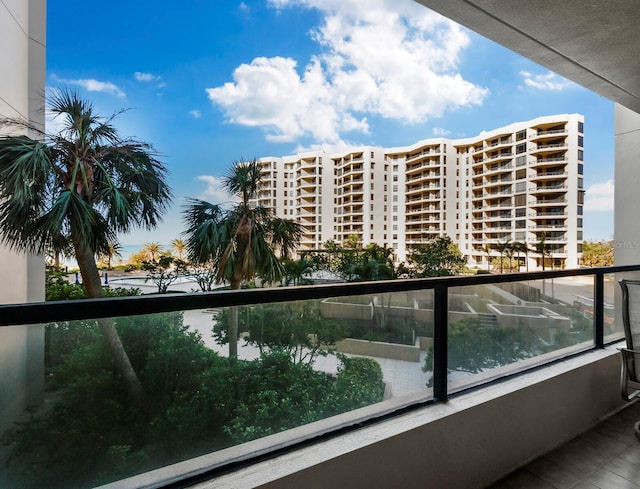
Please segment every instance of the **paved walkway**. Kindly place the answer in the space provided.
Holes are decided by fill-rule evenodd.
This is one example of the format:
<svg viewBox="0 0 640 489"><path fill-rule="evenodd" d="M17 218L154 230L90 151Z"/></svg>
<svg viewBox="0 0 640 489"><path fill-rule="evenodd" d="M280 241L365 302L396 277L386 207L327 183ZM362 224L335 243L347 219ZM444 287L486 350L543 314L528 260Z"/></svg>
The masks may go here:
<svg viewBox="0 0 640 489"><path fill-rule="evenodd" d="M390 386L392 397L398 397L426 390L427 374L421 371L427 353L421 351L419 363L382 358L374 358L381 365L384 381ZM213 316L213 310L193 310L184 312L184 324L189 325L191 329L200 333L206 346L223 355L227 354L229 346L217 344L212 336ZM339 361L335 355L318 356L313 367L317 370L329 373L336 373ZM260 357L259 349L255 346L247 344L244 340L238 343L238 358L246 360L252 360Z"/></svg>

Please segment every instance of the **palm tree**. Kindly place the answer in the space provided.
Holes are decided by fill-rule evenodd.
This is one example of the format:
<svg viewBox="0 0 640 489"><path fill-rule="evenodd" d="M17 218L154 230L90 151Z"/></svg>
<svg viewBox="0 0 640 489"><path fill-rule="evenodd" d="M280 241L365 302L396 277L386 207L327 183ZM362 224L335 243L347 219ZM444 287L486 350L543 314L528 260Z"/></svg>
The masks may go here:
<svg viewBox="0 0 640 489"><path fill-rule="evenodd" d="M536 252L541 254L542 260L542 269L544 272L545 268L545 258L547 250L546 241L546 233L541 231L540 235L540 239L535 245Z"/></svg>
<svg viewBox="0 0 640 489"><path fill-rule="evenodd" d="M22 135L0 136L0 227L0 240L13 249L40 254L48 249L59 250L61 242L71 243L88 298L98 298L104 295L95 258L97 253L108 253L108 244L117 242L116 233L126 233L135 227L154 228L170 200L171 191L166 182L166 168L156 158L152 147L144 142L121 137L112 123L118 113L106 118L96 113L91 103L83 99L75 92L64 89L53 90L48 101L48 111L63 123L62 131L50 135L28 123L17 119L1 119L0 125L38 135L38 140ZM117 369L125 380L129 393L138 406L145 407L142 387L125 351L112 320L99 320L100 329Z"/></svg>
<svg viewBox="0 0 640 489"><path fill-rule="evenodd" d="M106 252L98 254L101 259L106 259L107 263L107 269L111 270L112 266L111 262L114 257L122 257L122 251L123 249L121 243L108 243L108 248ZM104 264L104 260L102 263Z"/></svg>
<svg viewBox="0 0 640 489"><path fill-rule="evenodd" d="M505 241L507 242L498 242L497 247L498 250L500 254L500 273L503 273L504 269L503 264L503 260L505 253L508 256L509 251L510 247L510 240Z"/></svg>
<svg viewBox="0 0 640 489"><path fill-rule="evenodd" d="M487 254L487 271L491 270L490 269L490 259L491 255L490 254L492 250L492 249L489 245L485 244L479 250Z"/></svg>
<svg viewBox="0 0 640 489"><path fill-rule="evenodd" d="M241 199L229 209L197 199L189 199L184 211L187 228L184 233L190 258L195 264L211 262L215 265L217 284L228 280L231 289L239 289L242 283L252 280L257 274L266 282L280 281L285 274L284 268L275 251L286 258L297 247L301 234L300 226L296 222L276 217L271 209L254 204L261 177L261 169L256 159L248 162L241 160L234 163L227 175L222 178L222 185L224 189ZM238 320L236 307L231 307L229 317L229 356L232 361L237 357Z"/></svg>
<svg viewBox="0 0 640 489"><path fill-rule="evenodd" d="M175 239L171 241L170 246L171 248L177 255L178 260L183 260L183 256L186 250L186 245L182 239Z"/></svg>
<svg viewBox="0 0 640 489"><path fill-rule="evenodd" d="M162 247L159 243L155 242L150 242L144 244L141 251L153 262L157 261L157 256L162 253Z"/></svg>
<svg viewBox="0 0 640 489"><path fill-rule="evenodd" d="M529 249L527 243L517 241L512 243L511 247L512 251L517 253L518 262L519 264L520 253L523 252L525 253L526 267L527 272L529 271L528 264L528 253Z"/></svg>

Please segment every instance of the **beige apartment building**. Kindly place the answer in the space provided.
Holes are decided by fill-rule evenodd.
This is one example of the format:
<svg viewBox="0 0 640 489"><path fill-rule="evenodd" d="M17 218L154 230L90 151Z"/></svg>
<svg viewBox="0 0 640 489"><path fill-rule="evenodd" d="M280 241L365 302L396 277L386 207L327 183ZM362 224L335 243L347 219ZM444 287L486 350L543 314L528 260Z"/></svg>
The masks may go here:
<svg viewBox="0 0 640 489"><path fill-rule="evenodd" d="M486 268L506 244L521 243L529 250L514 254L523 271L540 269L545 268L573 268L578 266L582 251L583 203L583 116L575 113L541 117L481 133L476 137L461 139L433 138L402 147L386 148L368 146L356 147L337 153L318 151L282 157L267 157L259 159L264 173L263 184L258 193L258 203L274 209L279 216L297 220L303 228L300 250L320 249L327 240L341 242L355 234L363 245L374 243L393 248L397 261L406 261L410 249L438 236L451 236L472 267Z"/></svg>

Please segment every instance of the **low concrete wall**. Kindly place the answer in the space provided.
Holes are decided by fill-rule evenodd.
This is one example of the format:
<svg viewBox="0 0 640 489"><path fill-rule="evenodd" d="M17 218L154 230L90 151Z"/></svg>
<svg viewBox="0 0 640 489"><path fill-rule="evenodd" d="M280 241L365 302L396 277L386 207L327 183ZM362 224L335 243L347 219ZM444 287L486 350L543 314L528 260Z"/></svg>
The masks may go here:
<svg viewBox="0 0 640 489"><path fill-rule="evenodd" d="M336 348L337 352L382 358L386 358L412 362L420 362L420 349L415 346L389 343L352 339L345 339L336 343Z"/></svg>
<svg viewBox="0 0 640 489"><path fill-rule="evenodd" d="M321 302L321 313L322 317L327 318L351 319L370 320L373 318L373 306L370 304L359 304L347 303L333 302L325 300Z"/></svg>

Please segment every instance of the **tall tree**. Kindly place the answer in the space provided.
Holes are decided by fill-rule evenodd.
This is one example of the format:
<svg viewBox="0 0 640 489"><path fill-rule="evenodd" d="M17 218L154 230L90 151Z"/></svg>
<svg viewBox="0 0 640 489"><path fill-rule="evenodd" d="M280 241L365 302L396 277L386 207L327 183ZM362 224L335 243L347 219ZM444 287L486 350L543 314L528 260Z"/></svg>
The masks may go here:
<svg viewBox="0 0 640 489"><path fill-rule="evenodd" d="M462 270L465 264L465 261L457 245L453 242L449 236L444 236L431 239L425 244L412 250L409 259L409 266L412 271L412 276L417 277L429 277L453 275Z"/></svg>
<svg viewBox="0 0 640 489"><path fill-rule="evenodd" d="M503 242L499 241L496 248L500 254L500 273L504 273L504 264L503 260L506 253L507 257L511 246L509 240L505 241L507 242Z"/></svg>
<svg viewBox="0 0 640 489"><path fill-rule="evenodd" d="M106 268L110 270L112 267L112 260L115 256L121 258L123 249L121 243L108 243L107 252L100 252L98 255L102 266L106 265Z"/></svg>
<svg viewBox="0 0 640 489"><path fill-rule="evenodd" d="M528 260L528 256L529 248L526 242L516 241L511 244L511 250L517 254L518 262L519 263L520 253L525 252L525 261L527 273L529 271Z"/></svg>
<svg viewBox="0 0 640 489"><path fill-rule="evenodd" d="M539 241L535 245L536 252L541 255L541 262L543 272L545 269L545 258L547 254L546 236L546 232L541 232L539 236L540 236Z"/></svg>
<svg viewBox="0 0 640 489"><path fill-rule="evenodd" d="M161 245L157 242L148 242L143 245L142 251L147 257L147 259L153 262L157 261L159 257L163 250Z"/></svg>
<svg viewBox="0 0 640 489"><path fill-rule="evenodd" d="M609 266L613 265L614 255L614 245L613 241L599 241L595 242L591 241L585 241L583 244L583 248L582 263L587 266Z"/></svg>
<svg viewBox="0 0 640 489"><path fill-rule="evenodd" d="M186 245L182 239L177 238L173 240L172 240L170 244L171 249L176 253L178 261L179 260L183 260L183 257L186 251Z"/></svg>
<svg viewBox="0 0 640 489"><path fill-rule="evenodd" d="M251 280L257 275L269 283L280 281L286 273L277 253L285 257L295 250L300 240L301 230L299 224L293 221L277 217L271 209L255 204L255 199L262 175L259 163L255 159L247 162L240 160L234 163L227 175L222 178L222 187L231 194L238 196L239 200L230 209L198 199L189 199L184 211L187 228L184 233L190 258L195 263L213 263L216 269L216 279L218 283L228 281L231 289L239 289L243 283ZM233 361L237 356L238 320L236 307L232 307L230 311L229 324L229 356Z"/></svg>
<svg viewBox="0 0 640 489"><path fill-rule="evenodd" d="M491 254L492 248L488 245L486 244L481 246L480 251L486 253L487 257L487 271L489 271L491 267L490 265L491 261Z"/></svg>
<svg viewBox="0 0 640 489"><path fill-rule="evenodd" d="M81 98L78 93L64 89L53 90L48 100L48 111L63 125L59 133L45 133L24 121L16 119L1 119L0 125L38 135L38 140L22 135L0 136L0 234L0 240L12 248L27 252L42 253L49 249L59 249L61 240L71 243L88 297L97 298L104 296L95 257L99 253L107 253L109 243L117 243L117 233L126 233L135 227L154 228L170 200L172 192L166 182L166 170L149 144L120 136L112 121L119 113L106 118L96 113L91 103ZM138 405L144 407L144 393L112 320L100 320L100 329L119 372L126 381L131 396Z"/></svg>

